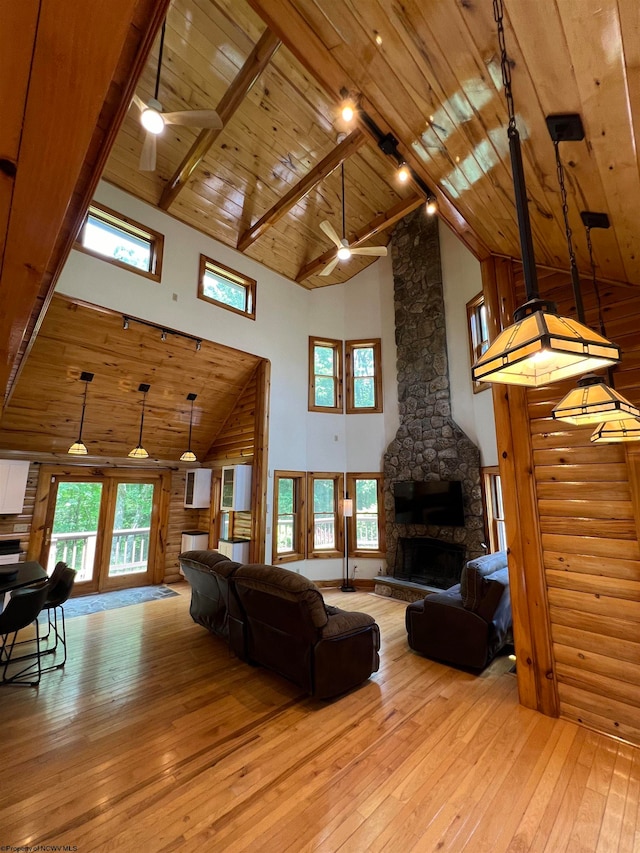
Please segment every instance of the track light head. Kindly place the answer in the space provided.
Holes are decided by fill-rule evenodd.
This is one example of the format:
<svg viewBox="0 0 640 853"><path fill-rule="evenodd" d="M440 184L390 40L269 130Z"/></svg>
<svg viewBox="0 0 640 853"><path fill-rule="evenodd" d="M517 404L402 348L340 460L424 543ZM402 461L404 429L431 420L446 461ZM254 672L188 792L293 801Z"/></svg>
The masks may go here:
<svg viewBox="0 0 640 853"><path fill-rule="evenodd" d="M429 195L427 198L426 209L426 213L430 216L436 215L437 209L437 202L435 196Z"/></svg>
<svg viewBox="0 0 640 853"><path fill-rule="evenodd" d="M409 180L410 172L408 167L406 163L402 163L398 171L397 176L400 182L405 183Z"/></svg>

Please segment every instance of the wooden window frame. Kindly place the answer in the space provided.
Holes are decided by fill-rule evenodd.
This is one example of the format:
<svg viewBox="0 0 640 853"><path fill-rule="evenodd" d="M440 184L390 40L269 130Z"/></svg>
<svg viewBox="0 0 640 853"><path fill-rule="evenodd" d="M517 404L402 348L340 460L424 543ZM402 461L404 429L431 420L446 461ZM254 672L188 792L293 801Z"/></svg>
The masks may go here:
<svg viewBox="0 0 640 853"><path fill-rule="evenodd" d="M477 341L474 333L474 329L478 323L474 323L475 318L479 323L479 309L485 305L484 294L481 292L466 304L467 318L467 326L471 364L472 367L481 355L483 351L481 347L483 341ZM489 383L472 379L473 393L478 393L491 387Z"/></svg>
<svg viewBox="0 0 640 853"><path fill-rule="evenodd" d="M198 287L197 297L209 303L249 319L256 320L256 301L257 281L213 259L201 254L199 264ZM204 294L205 274L208 271L213 273L218 272L221 277L241 286L245 289L247 310L242 310Z"/></svg>
<svg viewBox="0 0 640 853"><path fill-rule="evenodd" d="M332 559L344 557L344 524L342 512L342 501L344 494L344 474L336 472L308 472L307 477L307 559ZM313 489L314 483L318 480L334 480L334 486L335 548L328 550L315 548L314 541L314 516Z"/></svg>
<svg viewBox="0 0 640 853"><path fill-rule="evenodd" d="M164 244L164 235L142 224L131 218L97 202L92 202L85 216L74 245L75 249L96 258L118 267L137 274L160 283L161 278ZM83 232L91 215L110 224L109 219L116 219L116 225L126 232L139 239L141 236L149 239L150 249L150 269L147 271L126 262L98 252L82 244Z"/></svg>
<svg viewBox="0 0 640 853"><path fill-rule="evenodd" d="M343 344L341 340L309 336L309 385L308 410L314 412L343 413L342 388L342 374ZM315 383L316 375L314 370L315 364L315 346L331 347L334 352L334 369L335 405L330 407L326 406L316 406L315 401Z"/></svg>
<svg viewBox="0 0 640 853"><path fill-rule="evenodd" d="M496 514L495 499L494 478L500 477L500 472L498 466L490 466L481 468L483 489L483 502L485 507L487 530L489 542L489 552L494 553L501 550L498 532L498 525L500 521L505 526L505 519L500 517ZM506 547L506 525L505 527L505 549Z"/></svg>
<svg viewBox="0 0 640 853"><path fill-rule="evenodd" d="M383 413L382 388L381 352L381 341L378 337L374 339L352 340L345 342L345 352L346 402L346 414L354 414ZM374 365L374 393L375 401L373 407L355 407L355 377L352 370L353 358L353 351L360 348L372 348Z"/></svg>
<svg viewBox="0 0 640 853"><path fill-rule="evenodd" d="M278 470L274 472L273 503L272 561L274 565L289 562L299 561L305 559L306 524L306 510L307 476L306 472ZM284 554L278 554L277 547L278 507L279 487L279 482L283 479L291 479L295 480L294 491L294 532L293 536L294 551Z"/></svg>
<svg viewBox="0 0 640 853"><path fill-rule="evenodd" d="M349 538L349 557L370 558L386 558L384 499L383 493L384 477L381 472L358 472L346 474L346 492L353 501L353 515L347 519ZM378 550L362 549L356 548L356 526L357 522L356 501L356 480L375 480L377 484L377 494L378 512L377 516L378 532Z"/></svg>

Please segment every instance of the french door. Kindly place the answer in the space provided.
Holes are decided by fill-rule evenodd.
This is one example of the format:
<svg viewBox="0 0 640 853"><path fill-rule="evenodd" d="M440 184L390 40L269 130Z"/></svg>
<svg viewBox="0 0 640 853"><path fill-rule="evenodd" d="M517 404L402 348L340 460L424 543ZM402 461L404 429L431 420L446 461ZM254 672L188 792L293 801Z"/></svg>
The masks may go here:
<svg viewBox="0 0 640 853"><path fill-rule="evenodd" d="M40 561L49 573L60 559L77 571L75 586L78 593L103 591L153 583L157 575L156 564L159 536L160 503L162 492L162 475L151 472L124 472L115 469L88 473L77 472L51 475L44 534Z"/></svg>

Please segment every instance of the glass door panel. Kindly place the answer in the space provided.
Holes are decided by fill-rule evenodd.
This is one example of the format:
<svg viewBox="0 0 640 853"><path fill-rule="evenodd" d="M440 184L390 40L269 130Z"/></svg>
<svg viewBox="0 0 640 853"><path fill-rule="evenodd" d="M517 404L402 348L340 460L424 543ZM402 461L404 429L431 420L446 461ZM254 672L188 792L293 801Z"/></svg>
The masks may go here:
<svg viewBox="0 0 640 853"><path fill-rule="evenodd" d="M149 566L149 552L154 492L154 484L141 482L118 482L117 486L108 572L109 579L147 574ZM137 581L144 582L138 576Z"/></svg>
<svg viewBox="0 0 640 853"><path fill-rule="evenodd" d="M63 561L77 571L76 583L93 583L103 486L102 482L58 481L57 487L46 569L50 575L58 561Z"/></svg>

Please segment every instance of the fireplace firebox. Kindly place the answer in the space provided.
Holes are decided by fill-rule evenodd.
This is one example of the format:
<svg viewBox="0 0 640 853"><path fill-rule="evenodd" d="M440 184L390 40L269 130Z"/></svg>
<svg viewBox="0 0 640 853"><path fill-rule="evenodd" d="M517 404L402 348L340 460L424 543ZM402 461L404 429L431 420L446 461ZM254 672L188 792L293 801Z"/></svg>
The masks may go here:
<svg viewBox="0 0 640 853"><path fill-rule="evenodd" d="M465 559L465 547L459 544L446 542L428 537L400 537L399 541L399 552L394 573L395 578L434 587L440 589L446 589L459 582Z"/></svg>

